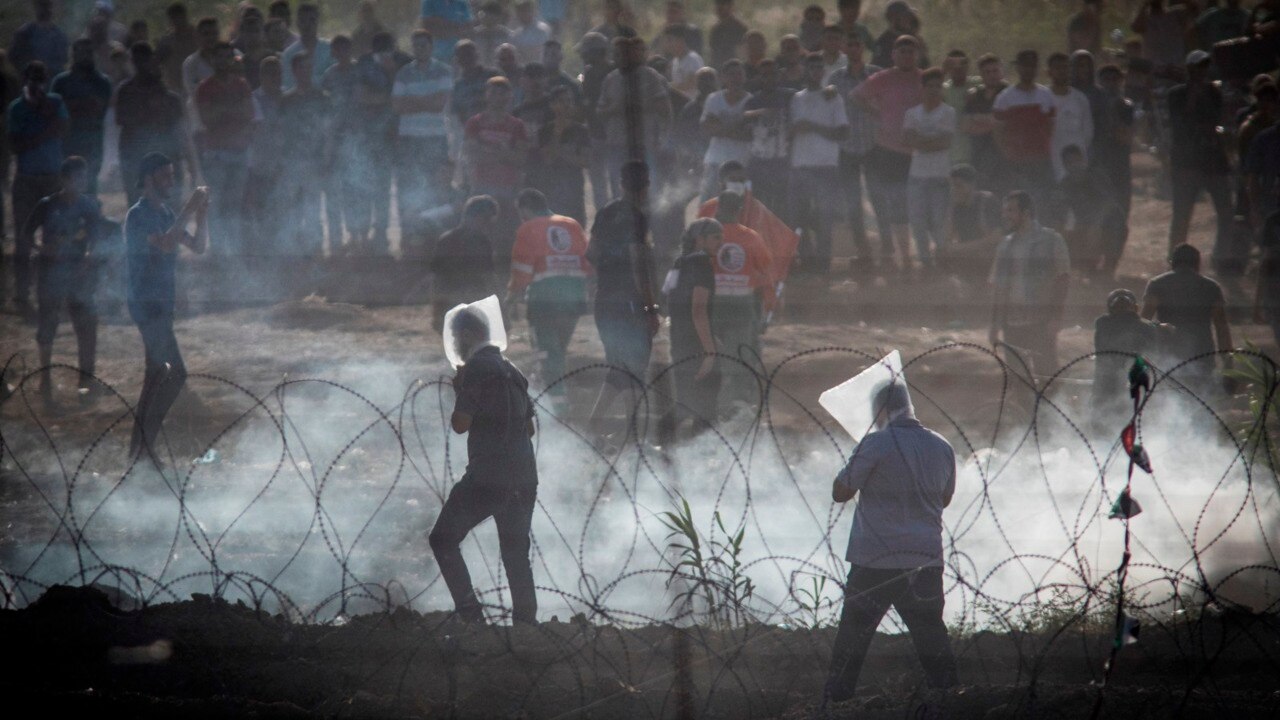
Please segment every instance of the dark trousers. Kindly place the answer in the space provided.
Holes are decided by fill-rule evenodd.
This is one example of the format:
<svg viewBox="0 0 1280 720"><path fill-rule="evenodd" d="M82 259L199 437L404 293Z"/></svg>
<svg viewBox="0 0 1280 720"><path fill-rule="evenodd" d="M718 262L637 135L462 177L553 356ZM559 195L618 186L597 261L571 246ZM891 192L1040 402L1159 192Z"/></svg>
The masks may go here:
<svg viewBox="0 0 1280 720"><path fill-rule="evenodd" d="M868 197L876 214L877 227L880 240L880 255L884 258L892 258L894 254L892 230L880 203L877 188L869 174L865 161L865 156L842 152L839 157L840 174L849 214L849 221L857 260L866 263L873 263L875 256L867 237L865 212L863 198L863 179L866 175L866 188Z"/></svg>
<svg viewBox="0 0 1280 720"><path fill-rule="evenodd" d="M540 356L540 372L542 381L552 396L563 396L566 391L565 384L557 382L564 376L567 348L578 323L582 308L580 303L570 303L535 301L528 304L528 318L535 346Z"/></svg>
<svg viewBox="0 0 1280 720"><path fill-rule="evenodd" d="M789 175L791 198L790 219L804 228L799 249L802 266L806 271L824 274L830 270L832 247L832 229L837 215L840 192L838 167L816 167L792 168Z"/></svg>
<svg viewBox="0 0 1280 720"><path fill-rule="evenodd" d="M1190 168L1174 168L1172 176L1172 212L1169 239L1170 249L1187 241L1189 228L1195 204L1201 192L1206 191L1210 196L1216 216L1216 235L1212 253L1212 266L1221 273L1238 275L1243 269L1244 259L1247 255L1247 246L1241 251L1234 247L1232 229L1233 211L1231 203L1231 192L1230 177L1225 174L1204 173Z"/></svg>
<svg viewBox="0 0 1280 720"><path fill-rule="evenodd" d="M791 224L790 206L789 179L790 168L788 159L784 158L775 160L752 159L748 166L749 178L752 184L752 195L784 222Z"/></svg>
<svg viewBox="0 0 1280 720"><path fill-rule="evenodd" d="M483 621L482 608L474 592L470 576L459 546L469 532L489 517L494 517L498 532L500 555L507 575L512 601L512 614L515 621L532 622L536 620L537 602L529 553L531 520L536 501L536 486L521 488L485 486L466 474L451 491L429 535L429 542L458 612L468 621Z"/></svg>
<svg viewBox="0 0 1280 720"><path fill-rule="evenodd" d="M1011 160L1006 161L1005 168L1004 188L1001 195L1010 191L1021 190L1030 193L1037 209L1050 207L1054 185L1053 167L1049 157L1015 161Z"/></svg>
<svg viewBox="0 0 1280 720"><path fill-rule="evenodd" d="M94 298L96 287L96 274L87 261L59 261L42 257L37 260L37 328L36 337L38 346L51 346L56 336L62 308L67 308L77 340L79 367L81 374L80 387L87 387L87 381L95 372L96 346L98 319Z"/></svg>
<svg viewBox="0 0 1280 720"><path fill-rule="evenodd" d="M828 697L835 702L854 696L861 668L871 641L885 613L892 606L906 624L930 687L947 688L957 684L956 666L943 618L944 599L941 567L927 567L914 570L865 568L856 565L851 567L845 591L845 600L833 650L827 686Z"/></svg>
<svg viewBox="0 0 1280 720"><path fill-rule="evenodd" d="M204 179L210 188L209 227L211 252L222 255L242 256L253 247L243 239L241 222L244 206L246 181L248 169L246 152L241 150L220 150L208 149L201 153L201 163Z"/></svg>
<svg viewBox="0 0 1280 720"><path fill-rule="evenodd" d="M12 193L13 221L15 232L15 247L13 255L14 273L14 301L22 303L29 302L32 281L31 266L31 256L34 245L34 235L26 231L25 224L32 211L41 199L58 191L61 185L57 175L30 175L18 174L13 178ZM0 253L0 263L4 259Z"/></svg>
<svg viewBox="0 0 1280 720"><path fill-rule="evenodd" d="M155 458L158 450L155 442L165 418L185 383L187 372L173 330L173 315L167 311L136 307L131 309L131 314L141 334L145 350L145 372L143 386L135 411L135 421L131 441L131 458L146 450Z"/></svg>
<svg viewBox="0 0 1280 720"><path fill-rule="evenodd" d="M671 349L673 365L670 372L674 391L674 404L664 417L659 427L659 436L664 443L674 439L673 435L681 423L687 419L691 421L694 433L716 424L718 411L718 397L723 384L722 372L726 362L733 362L722 357L717 358L711 373L699 380L697 374L704 358L702 347L697 346L682 347L680 343L674 343Z"/></svg>

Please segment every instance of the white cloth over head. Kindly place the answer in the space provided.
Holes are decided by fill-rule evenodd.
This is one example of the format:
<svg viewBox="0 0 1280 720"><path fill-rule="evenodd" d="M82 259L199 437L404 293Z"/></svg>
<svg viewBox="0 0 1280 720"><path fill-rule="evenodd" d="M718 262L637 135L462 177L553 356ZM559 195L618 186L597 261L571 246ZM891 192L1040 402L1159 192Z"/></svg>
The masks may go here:
<svg viewBox="0 0 1280 720"><path fill-rule="evenodd" d="M901 397L905 399L905 408L894 408L889 419L902 415L901 409L914 416L899 350L894 350L859 374L820 395L819 403L856 442L860 442L870 432L876 429L875 423L876 415L885 401L881 395L886 388L895 384L900 385Z"/></svg>
<svg viewBox="0 0 1280 720"><path fill-rule="evenodd" d="M453 320L457 315L465 310L473 311L486 321L489 332L488 345L492 345L505 352L507 345L507 337L500 302L494 294L483 299L469 304L460 304L451 309L445 314L443 322L443 339L445 356L455 370L466 362L459 351L453 329Z"/></svg>

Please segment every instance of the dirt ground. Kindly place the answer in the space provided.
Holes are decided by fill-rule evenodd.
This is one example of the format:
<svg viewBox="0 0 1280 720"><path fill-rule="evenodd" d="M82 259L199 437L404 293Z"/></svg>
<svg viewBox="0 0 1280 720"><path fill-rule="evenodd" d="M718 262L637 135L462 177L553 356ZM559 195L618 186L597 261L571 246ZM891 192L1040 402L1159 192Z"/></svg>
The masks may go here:
<svg viewBox="0 0 1280 720"><path fill-rule="evenodd" d="M111 608L105 595L60 587L25 609L0 611L10 669L0 675L0 686L10 695L79 715L106 712L110 717L1087 717L1096 694L1108 639L1067 627L1061 636L984 632L957 641L963 687L946 693L921 694L918 670L906 636L881 636L869 660L859 700L822 711L816 705L833 631L749 625L723 634L703 628L601 626L560 617L535 628L453 626L442 613L393 612L351 616L344 624L299 624L201 596L138 610ZM245 399L237 385L261 396L287 379L323 378L395 399L418 378L427 382L450 375L421 298L422 267L412 262L346 260L317 272L283 267L285 281L271 279L281 265L230 271L217 258L186 259L181 266L186 311L176 328L191 380L169 421L170 432L183 459L195 456L214 432L235 422ZM954 424L987 420L1004 406L999 395L1003 369L980 347L986 345L987 292L978 278L793 280L785 308L765 336L763 365L776 373L769 426L795 438L835 426L816 409L818 393L857 373L870 358L897 347L905 358L920 358L907 371L936 401L921 412L927 423L943 420L930 407L959 408ZM1105 717L1280 717L1280 630L1273 617L1222 615L1160 628L1122 654L1116 684L1106 690ZM76 401L73 373L56 373L58 408L45 409L36 401L34 380L21 381L35 365L33 329L13 314L0 315L5 357L13 357L3 379L18 393L0 405L0 436L27 438L46 431L51 447L75 447L99 438L119 465L123 402L136 398L142 375L142 347L135 328L119 315L103 324L97 374L120 395L83 409ZM1141 292L1148 278L1165 270L1168 203L1155 200L1148 180L1139 181L1132 236L1115 282L1073 282L1059 348L1063 363L1092 352L1092 323L1113 286ZM35 520L48 500L34 496L8 458L0 470L0 558L56 525L47 519ZM561 417L578 424L590 410L603 356L593 323L579 323L569 354L569 402ZM1253 274L1227 288L1237 346L1249 341L1276 355L1269 329L1249 322ZM1072 365L1057 384L1054 397L1080 410L1088 399L1091 362ZM512 327L509 355L522 369L535 367L526 324ZM1211 208L1203 201L1196 214L1191 237L1208 252L1212 226ZM74 339L65 323L56 341L54 362L74 364ZM228 273L245 272L260 280L249 294L229 291ZM376 368L387 386L370 389L361 377ZM1243 412L1244 396L1222 401L1221 412ZM319 295L290 297L297 286L320 290ZM120 197L107 202L109 214L122 210ZM960 346L930 354L935 347L959 342ZM1012 402L1031 402L1025 388Z"/></svg>

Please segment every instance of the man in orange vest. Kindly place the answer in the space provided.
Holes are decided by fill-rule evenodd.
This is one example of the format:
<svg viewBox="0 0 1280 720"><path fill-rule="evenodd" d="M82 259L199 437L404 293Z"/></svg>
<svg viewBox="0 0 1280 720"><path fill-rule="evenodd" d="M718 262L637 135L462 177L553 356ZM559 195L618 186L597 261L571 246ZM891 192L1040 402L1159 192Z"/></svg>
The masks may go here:
<svg viewBox="0 0 1280 720"><path fill-rule="evenodd" d="M713 307L712 326L720 350L731 358L724 362L722 390L727 396L726 401L739 400L751 403L761 398L750 389L758 386L758 380L742 363L753 367L761 352L760 337L763 327L761 319L771 311L776 300L773 256L760 235L737 221L744 211L745 197L738 193L724 192L717 199L716 219L723 226L723 242L719 251L712 260L716 283L715 302Z"/></svg>
<svg viewBox="0 0 1280 720"><path fill-rule="evenodd" d="M734 222L752 230L760 236L772 257L772 276L775 283L775 291L780 296L783 283L788 275L791 263L796 254L799 241L798 235L752 194L745 165L737 161L729 161L721 165L719 173L723 191L735 193L743 197L743 207ZM699 217L718 217L719 198L713 198L702 205L698 213Z"/></svg>
<svg viewBox="0 0 1280 720"><path fill-rule="evenodd" d="M586 280L593 270L586 258L587 240L581 225L572 218L553 214L543 193L534 188L520 191L516 205L522 223L517 230L512 252L510 281L508 286L507 307L513 309L522 297L527 304L527 315L534 343L539 355L541 380L553 399L564 399L565 387L559 381L563 376L567 348L579 319L586 311Z"/></svg>

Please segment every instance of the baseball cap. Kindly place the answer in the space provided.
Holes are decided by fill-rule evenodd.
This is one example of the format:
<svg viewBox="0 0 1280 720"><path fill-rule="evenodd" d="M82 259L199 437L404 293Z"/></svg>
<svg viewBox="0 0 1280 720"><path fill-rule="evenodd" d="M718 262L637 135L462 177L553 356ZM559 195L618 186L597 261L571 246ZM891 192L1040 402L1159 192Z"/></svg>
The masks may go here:
<svg viewBox="0 0 1280 720"><path fill-rule="evenodd" d="M1203 50L1198 49L1192 51L1186 56L1185 65L1188 66L1197 66L1211 61L1211 57L1209 53Z"/></svg>
<svg viewBox="0 0 1280 720"><path fill-rule="evenodd" d="M155 171L165 166L173 164L172 160L162 153L156 152L149 152L143 158L140 164L140 169L138 185L139 188L144 187L146 178L150 177Z"/></svg>

